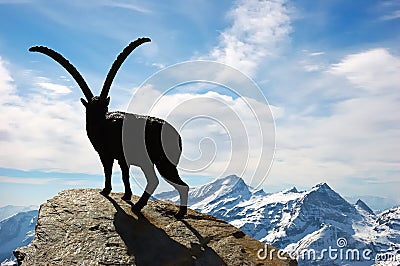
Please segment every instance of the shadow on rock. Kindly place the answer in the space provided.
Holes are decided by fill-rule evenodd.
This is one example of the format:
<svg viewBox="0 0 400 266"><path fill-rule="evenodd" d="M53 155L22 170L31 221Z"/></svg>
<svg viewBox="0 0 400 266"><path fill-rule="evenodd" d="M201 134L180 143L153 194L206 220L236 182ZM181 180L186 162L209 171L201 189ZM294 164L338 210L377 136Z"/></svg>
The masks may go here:
<svg viewBox="0 0 400 266"><path fill-rule="evenodd" d="M135 258L135 263L140 266L145 265L196 265L195 261L190 251L183 245L170 238L163 230L157 227L147 220L143 215L139 215L137 219L125 212L118 204L115 200L108 196L105 197L112 203L116 210L114 218L114 225L117 232L121 237L128 249L128 253Z"/></svg>
<svg viewBox="0 0 400 266"><path fill-rule="evenodd" d="M207 245L212 238L212 237L207 236L207 237L200 236L202 235L192 226L186 221L182 220L181 222L197 237L200 243L191 243L190 254L191 252L192 257L196 258L197 260L196 262L201 265L215 266L222 265L226 265L226 264L215 251L211 248L207 246Z"/></svg>

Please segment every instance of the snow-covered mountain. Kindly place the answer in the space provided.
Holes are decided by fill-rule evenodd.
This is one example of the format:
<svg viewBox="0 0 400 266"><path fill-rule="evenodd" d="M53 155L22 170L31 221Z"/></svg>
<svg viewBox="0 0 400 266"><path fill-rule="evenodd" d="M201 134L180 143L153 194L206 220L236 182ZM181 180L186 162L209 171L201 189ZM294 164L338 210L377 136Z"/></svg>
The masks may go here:
<svg viewBox="0 0 400 266"><path fill-rule="evenodd" d="M396 206L400 204L398 200L392 198L376 196L368 195L359 195L357 196L343 196L348 202L352 203L356 203L359 199L366 203L370 209L371 208L375 213L378 213Z"/></svg>
<svg viewBox="0 0 400 266"><path fill-rule="evenodd" d="M7 259L14 259L12 252L15 248L29 244L33 240L34 232L37 220L38 210L33 210L25 212L20 212L4 220L0 221L0 262L1 262Z"/></svg>
<svg viewBox="0 0 400 266"><path fill-rule="evenodd" d="M7 206L0 207L0 221L1 221L20 212L24 212L38 209L38 206L33 205L27 206L23 206L5 205Z"/></svg>
<svg viewBox="0 0 400 266"><path fill-rule="evenodd" d="M298 191L295 187L276 193L268 194L261 190L256 191L246 185L242 179L234 175L223 178L202 186L190 189L189 194L189 203L190 207L223 219L257 239L273 245L287 252L296 256L301 265L372 265L376 255L388 250L392 254L400 251L400 243L399 239L400 229L399 214L400 207L391 209L377 215L361 200L354 205L349 203L325 183L318 184L307 191ZM180 200L175 191L159 193L156 198L166 199L176 202Z"/></svg>
<svg viewBox="0 0 400 266"><path fill-rule="evenodd" d="M189 189L189 194L188 205L194 209L201 210L214 216L221 217L225 215L224 211L235 206L240 202L247 200L249 200L252 195L248 187L241 178L234 175L232 175L225 178L216 180L208 184L195 188ZM175 202L179 202L179 196L177 190L165 192L155 195L156 198L168 199Z"/></svg>

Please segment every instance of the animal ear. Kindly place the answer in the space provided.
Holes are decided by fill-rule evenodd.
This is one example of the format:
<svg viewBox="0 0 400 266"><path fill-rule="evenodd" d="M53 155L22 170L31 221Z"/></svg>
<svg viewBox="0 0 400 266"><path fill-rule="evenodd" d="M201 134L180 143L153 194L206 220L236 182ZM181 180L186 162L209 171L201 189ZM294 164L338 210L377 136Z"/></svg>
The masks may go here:
<svg viewBox="0 0 400 266"><path fill-rule="evenodd" d="M81 98L81 103L86 107L87 107L88 103L85 99Z"/></svg>
<svg viewBox="0 0 400 266"><path fill-rule="evenodd" d="M106 105L108 106L110 102L110 97L107 97L105 101Z"/></svg>

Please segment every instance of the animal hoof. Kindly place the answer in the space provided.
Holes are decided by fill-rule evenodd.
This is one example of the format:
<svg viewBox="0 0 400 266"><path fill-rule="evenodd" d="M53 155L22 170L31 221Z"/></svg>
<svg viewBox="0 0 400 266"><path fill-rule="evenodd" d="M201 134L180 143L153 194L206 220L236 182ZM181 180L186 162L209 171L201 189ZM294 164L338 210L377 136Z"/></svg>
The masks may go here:
<svg viewBox="0 0 400 266"><path fill-rule="evenodd" d="M130 201L131 199L132 194L125 194L120 198L125 201Z"/></svg>
<svg viewBox="0 0 400 266"><path fill-rule="evenodd" d="M137 204L134 204L131 208L132 212L137 215L142 213L141 212L141 211L144 206L141 206Z"/></svg>
<svg viewBox="0 0 400 266"><path fill-rule="evenodd" d="M175 218L179 220L183 219L187 212L187 207L185 206L181 206L179 211L174 215Z"/></svg>
<svg viewBox="0 0 400 266"><path fill-rule="evenodd" d="M107 189L105 188L99 193L104 196L108 196L111 192L111 189Z"/></svg>

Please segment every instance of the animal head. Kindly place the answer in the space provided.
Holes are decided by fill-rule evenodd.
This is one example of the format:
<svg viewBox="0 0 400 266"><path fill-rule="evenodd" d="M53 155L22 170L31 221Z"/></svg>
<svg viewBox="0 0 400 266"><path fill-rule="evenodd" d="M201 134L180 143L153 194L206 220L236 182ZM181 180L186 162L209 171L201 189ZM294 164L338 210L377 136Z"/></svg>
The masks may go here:
<svg viewBox="0 0 400 266"><path fill-rule="evenodd" d="M99 96L93 96L90 101L87 101L83 98L81 98L81 103L85 106L86 110L87 116L94 119L95 118L104 118L104 116L108 111L108 106L110 102L110 97L103 98Z"/></svg>
<svg viewBox="0 0 400 266"><path fill-rule="evenodd" d="M81 99L82 104L84 105L88 114L99 115L104 114L108 111L108 107L110 100L108 96L112 82L116 75L119 69L124 61L135 48L146 42L152 41L148 38L139 38L132 42L127 46L124 49L118 56L112 65L108 73L102 88L99 96L94 96L84 79L77 69L66 59L60 54L49 48L42 46L34 46L29 49L30 52L37 52L42 53L50 57L64 67L67 72L72 76L77 83L81 89L86 99L82 98Z"/></svg>

